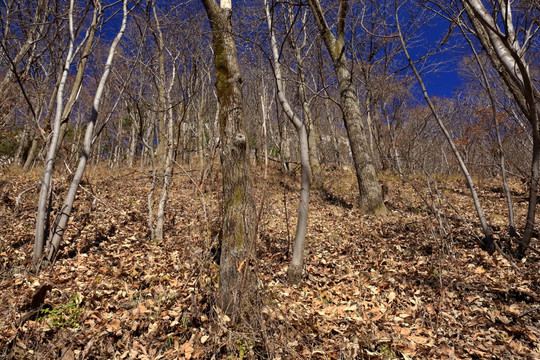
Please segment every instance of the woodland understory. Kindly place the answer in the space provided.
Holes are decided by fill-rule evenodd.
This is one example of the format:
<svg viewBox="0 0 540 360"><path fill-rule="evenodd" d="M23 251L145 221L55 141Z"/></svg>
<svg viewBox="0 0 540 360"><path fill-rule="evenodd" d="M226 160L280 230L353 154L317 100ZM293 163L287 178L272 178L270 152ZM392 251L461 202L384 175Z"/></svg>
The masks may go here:
<svg viewBox="0 0 540 360"><path fill-rule="evenodd" d="M150 185L148 169L89 167L77 194L71 220L56 262L35 275L31 260L38 189L19 194L39 182L40 168L27 173L15 167L0 169L0 359L451 359L538 359L540 355L540 296L538 238L534 238L524 260L514 260L509 253L505 200L500 178L477 179L479 194L500 250L491 255L479 248L480 233L465 181L460 176L430 177L418 175L405 178L389 172L379 173L379 181L387 186L386 215L360 215L355 176L349 169L326 169L323 190L312 191L303 279L299 285L289 286L286 270L289 260L299 194L299 168L286 175L272 164L264 181L264 167L255 167L254 196L258 211L262 207L257 237L258 300L251 311L255 326L231 326L231 320L215 306L219 274L214 242L219 234L221 181L216 171L202 195L191 182L188 168L175 167L162 242L149 239L146 200ZM515 178L509 179L515 206L517 228L523 228L527 209L527 186ZM70 176L57 172L52 208L58 208Z"/></svg>

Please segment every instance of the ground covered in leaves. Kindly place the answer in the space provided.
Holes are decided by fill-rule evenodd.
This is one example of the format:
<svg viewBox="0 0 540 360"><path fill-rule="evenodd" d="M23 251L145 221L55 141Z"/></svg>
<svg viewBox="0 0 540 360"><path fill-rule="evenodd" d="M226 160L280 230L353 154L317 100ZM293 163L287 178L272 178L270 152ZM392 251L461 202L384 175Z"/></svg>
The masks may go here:
<svg viewBox="0 0 540 360"><path fill-rule="evenodd" d="M355 205L357 193L353 174L348 171L327 171L324 190L312 191L304 281L298 286L290 286L285 279L294 229L299 188L297 172L286 174L271 168L266 181L260 168L255 183L257 207L264 207L259 225L258 254L260 297L253 312L259 318L257 327L236 329L214 304L219 269L211 250L219 230L219 178L210 178L203 194L192 184L199 172L186 169L176 169L166 221L165 238L161 243L148 240L147 196L151 183L148 172L138 169L90 169L80 189L70 226L57 261L37 274L33 271L31 260L37 190L38 171L28 175L13 168L1 169L0 201L0 359L246 359L257 358L290 359L540 359L540 292L538 254L531 250L523 261L516 261L498 252L491 256L478 248L479 227L463 179L418 177L406 178L383 173L380 180L388 187L386 216L362 216ZM480 180L480 196L502 252L507 252L506 203L498 180ZM518 182L512 184L518 229L523 226L527 202L525 186ZM56 175L54 210L67 190L68 176ZM536 237L531 246L540 249Z"/></svg>

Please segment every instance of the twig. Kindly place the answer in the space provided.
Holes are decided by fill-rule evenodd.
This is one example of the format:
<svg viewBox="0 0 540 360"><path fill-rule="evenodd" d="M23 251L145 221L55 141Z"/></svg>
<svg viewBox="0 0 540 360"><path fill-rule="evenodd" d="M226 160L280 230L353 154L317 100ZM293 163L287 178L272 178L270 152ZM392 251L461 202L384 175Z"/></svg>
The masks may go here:
<svg viewBox="0 0 540 360"><path fill-rule="evenodd" d="M207 211L207 207L206 202L204 198L204 194L197 183L189 173L185 170L183 166L179 164L175 159L171 160L181 169L195 186L196 190L200 194L201 200L203 207L203 212L207 229L209 232L210 228Z"/></svg>
<svg viewBox="0 0 540 360"><path fill-rule="evenodd" d="M520 273L522 272L516 265L512 260L512 259L505 254L501 248L496 240L493 241L493 242L497 251L509 262L514 269L515 270Z"/></svg>
<svg viewBox="0 0 540 360"><path fill-rule="evenodd" d="M94 198L94 201L96 201L104 205L108 208L127 216L127 213L123 210L117 209L111 206L100 199L92 192L87 189L82 185L80 183L79 187L88 194ZM64 160L65 167L72 176L72 172L69 167L67 163Z"/></svg>
<svg viewBox="0 0 540 360"><path fill-rule="evenodd" d="M35 185L29 188L24 190L21 193L20 192L16 198L15 203L15 207L17 208L19 206L21 199L22 196L29 191L37 188L37 185Z"/></svg>
<svg viewBox="0 0 540 360"><path fill-rule="evenodd" d="M525 316L535 311L536 311L540 310L540 307L535 307L537 308L528 309L530 310L525 311L518 316L518 318L524 317Z"/></svg>

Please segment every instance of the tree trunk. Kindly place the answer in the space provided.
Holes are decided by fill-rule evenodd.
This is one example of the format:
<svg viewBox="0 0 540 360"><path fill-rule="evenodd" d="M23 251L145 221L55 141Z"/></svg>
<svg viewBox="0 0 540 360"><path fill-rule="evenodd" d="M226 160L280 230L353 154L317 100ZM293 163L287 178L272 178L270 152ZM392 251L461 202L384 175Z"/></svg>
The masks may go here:
<svg viewBox="0 0 540 360"><path fill-rule="evenodd" d="M173 110L171 104L170 93L174 84L176 72L176 68L173 60L172 75L169 87L166 87L165 56L165 51L163 34L162 29L156 10L156 4L152 8L155 25L154 37L158 50L158 56L159 76L156 81L156 85L158 89L158 118L159 138L157 152L157 165L158 177L163 177L162 188L161 195L157 205L156 218L155 226L151 231L153 235L153 240L159 241L163 240L163 233L165 210L168 198L168 192L172 178L173 166L174 142L174 131Z"/></svg>
<svg viewBox="0 0 540 360"><path fill-rule="evenodd" d="M443 133L456 158L462 172L466 179L472 197L479 221L480 221L484 235L483 244L483 248L491 255L495 250L495 246L493 242L493 236L482 209L472 177L459 151L456 146L452 136L444 124L429 96L423 80L409 54L400 25L398 14L397 8L395 14L398 33L405 56L421 88L424 98Z"/></svg>
<svg viewBox="0 0 540 360"><path fill-rule="evenodd" d="M38 151L37 151L39 143L39 138L38 136L34 134L32 138L30 147L26 155L26 158L23 167L23 171L26 172L30 169L36 157Z"/></svg>
<svg viewBox="0 0 540 360"><path fill-rule="evenodd" d="M78 166L75 172L70 186L59 215L56 219L52 232L52 237L49 248L47 250L47 261L53 261L59 249L59 246L68 223L77 191L88 161L90 155L94 133L95 124L99 113L99 108L104 89L112 66L116 48L125 31L127 20L127 0L123 1L123 20L119 31L112 43L109 51L104 70L94 97L92 112L86 130L83 145L83 151L79 160Z"/></svg>
<svg viewBox="0 0 540 360"><path fill-rule="evenodd" d="M469 20L473 26L475 35L488 55L492 63L512 94L515 101L531 125L533 142L533 153L531 167L531 177L529 203L526 223L523 237L518 245L517 254L520 258L525 255L525 250L529 244L533 233L535 220L537 191L539 177L540 157L540 108L537 103L540 98L540 92L531 76L527 53L532 34L536 33L537 24L532 22L529 28L524 31L525 37L521 45L514 28L512 13L512 5L508 2L495 2L493 12L502 15L496 18L486 8L481 0L460 0Z"/></svg>
<svg viewBox="0 0 540 360"><path fill-rule="evenodd" d="M52 175L60 129L63 106L63 92L72 60L74 43L73 14L74 0L70 0L69 21L70 40L63 70L57 92L56 109L56 113L53 125L52 136L47 153L44 170L42 175L41 184L36 221L36 228L33 253L33 263L38 267L38 263L41 259L45 243L45 233L49 220L48 206L50 202L52 179Z"/></svg>
<svg viewBox="0 0 540 360"><path fill-rule="evenodd" d="M310 192L310 160L307 131L305 125L295 113L289 103L284 90L281 71L281 65L279 62L279 55L278 44L275 37L270 9L268 4L268 0L265 0L265 5L266 15L270 36L273 59L274 74L278 93L278 98L284 111L296 129L299 140L299 150L301 161L301 188L297 222L296 233L293 245L293 254L291 262L288 269L288 274L289 282L293 284L298 284L301 280L302 276L305 240L307 229L308 212Z"/></svg>
<svg viewBox="0 0 540 360"><path fill-rule="evenodd" d="M297 64L298 90L298 95L301 103L304 116L304 123L303 125L306 129L308 138L309 160L312 181L315 188L322 189L324 184L322 171L319 160L318 151L317 130L314 118L312 114L307 96L306 85L306 77L304 67L304 57L301 52L305 47L307 43L307 28L306 24L307 20L307 11L302 15L302 22L304 34L304 40L301 44L297 44L296 37L292 34L287 37L293 49L294 58ZM289 7L289 25L292 29L294 25L295 17L292 7Z"/></svg>
<svg viewBox="0 0 540 360"><path fill-rule="evenodd" d="M253 311L254 294L257 286L252 262L255 256L256 235L255 231L256 211L254 201L251 195L251 181L249 157L241 87L242 80L238 65L235 41L232 31L232 11L230 1L222 0L220 8L214 0L202 0L212 28L212 39L216 72L216 82L217 94L220 105L220 115L221 161L223 177L223 208L220 267L220 294L219 303L223 311L236 322Z"/></svg>
<svg viewBox="0 0 540 360"><path fill-rule="evenodd" d="M127 161L128 163L128 167L133 167L133 165L135 157L137 141L137 136L138 134L136 122L134 117L132 117L131 130L130 138L130 142Z"/></svg>
<svg viewBox="0 0 540 360"><path fill-rule="evenodd" d="M360 107L355 85L353 84L351 72L348 67L345 52L345 20L348 10L348 0L341 0L339 9L337 27L337 39L332 33L326 21L324 13L318 0L308 0L319 29L333 62L335 71L338 81L342 111L345 125L350 145L358 183L360 197L359 206L363 213L370 214L387 212L384 204L381 189L378 182L372 156L362 122Z"/></svg>
<svg viewBox="0 0 540 360"><path fill-rule="evenodd" d="M467 36L460 23L460 28L462 33L469 45L475 57L475 59L480 69L484 83L485 88L491 104L493 125L495 130L498 148L499 162L503 188L505 193L508 209L509 231L510 237L515 237L516 233L513 207L512 202L511 193L508 185L505 160L497 112L497 103L484 67L472 42ZM535 156L533 152L533 163ZM532 170L533 172L535 167L533 165ZM534 144L533 146L533 150L534 152Z"/></svg>
<svg viewBox="0 0 540 360"><path fill-rule="evenodd" d="M275 98L276 106L276 115L278 124L279 140L279 154L282 165L282 170L286 173L290 172L290 152L288 135L287 124L285 120L280 116L279 107L279 100L276 92L276 100Z"/></svg>
<svg viewBox="0 0 540 360"><path fill-rule="evenodd" d="M523 236L518 246L516 253L518 258L523 258L532 238L534 231L535 218L536 212L538 183L540 179L540 141L538 127L533 130L533 153L531 167L531 177L530 182L528 212L527 211L526 223Z"/></svg>
<svg viewBox="0 0 540 360"><path fill-rule="evenodd" d="M361 116L361 112L355 87L352 81L352 75L344 61L339 60L334 63L336 71L340 91L341 105L344 117L344 121L348 136L357 177L360 196L360 207L364 213L385 213L386 209L383 201L381 189L378 182L372 156L362 123Z"/></svg>
<svg viewBox="0 0 540 360"><path fill-rule="evenodd" d="M97 29L99 25L98 23L100 18L100 4L94 7L94 9L92 20L85 37L86 41L84 49L77 66L77 72L68 101L65 105L63 111L59 137L56 151L59 152L68 129L69 119L75 104L79 96L83 81L86 67L87 64L93 49L93 43Z"/></svg>
<svg viewBox="0 0 540 360"><path fill-rule="evenodd" d="M175 79L176 69L173 64L171 83L165 94L165 106L167 110L167 117L163 117L167 119L167 133L166 138L167 144L166 148L167 152L164 164L164 177L161 196L158 205L158 209L156 219L156 224L154 232L154 240L159 241L163 239L163 233L165 210L168 198L169 188L172 180L173 170L174 142L174 124L172 104L170 94Z"/></svg>

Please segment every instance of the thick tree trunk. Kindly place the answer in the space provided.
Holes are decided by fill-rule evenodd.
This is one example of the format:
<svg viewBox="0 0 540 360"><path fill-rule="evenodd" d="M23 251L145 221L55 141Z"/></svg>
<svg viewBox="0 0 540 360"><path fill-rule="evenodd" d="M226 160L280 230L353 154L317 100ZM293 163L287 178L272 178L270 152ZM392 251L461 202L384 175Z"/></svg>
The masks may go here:
<svg viewBox="0 0 540 360"><path fill-rule="evenodd" d="M360 108L354 84L352 82L352 75L346 63L339 59L334 64L339 86L341 102L341 107L343 112L345 125L347 131L357 178L360 196L360 207L364 213L384 213L386 210L383 200L381 189L378 182L372 156L362 122Z"/></svg>
<svg viewBox="0 0 540 360"><path fill-rule="evenodd" d="M30 169L36 157L38 150L39 141L39 137L38 136L34 134L32 138L30 147L26 155L26 158L23 167L23 171L26 172Z"/></svg>
<svg viewBox="0 0 540 360"><path fill-rule="evenodd" d="M223 210L220 266L220 305L223 311L237 321L243 316L249 317L249 312L253 311L254 293L257 286L252 262L255 256L256 236L255 232L256 212L254 201L251 195L251 181L249 156L241 86L242 80L238 65L235 41L232 31L232 11L230 1L221 0L221 9L214 0L202 0L211 24L216 72L216 84L218 100L220 104L220 115L221 161L223 177Z"/></svg>
<svg viewBox="0 0 540 360"><path fill-rule="evenodd" d="M352 75L347 63L345 52L345 21L348 10L348 0L341 0L338 14L337 29L337 38L333 35L326 21L324 13L318 0L308 0L319 29L333 62L335 71L338 81L341 105L344 121L348 136L358 183L360 197L359 204L361 211L366 214L381 213L387 212L384 204L381 189L377 179L372 156L362 122L360 107L355 85L352 80Z"/></svg>

